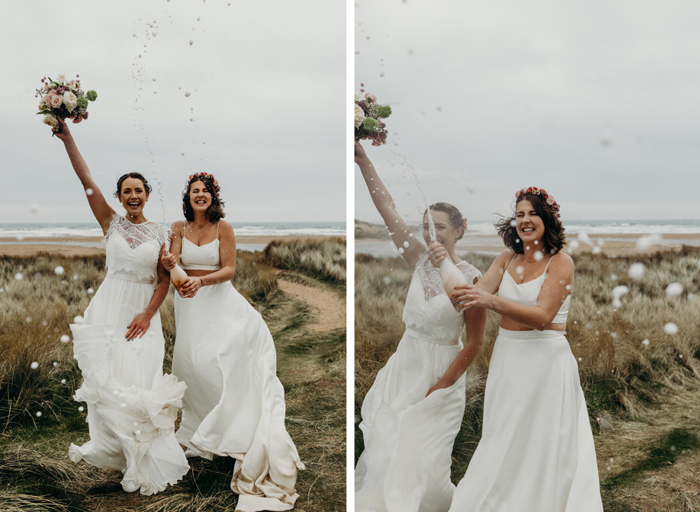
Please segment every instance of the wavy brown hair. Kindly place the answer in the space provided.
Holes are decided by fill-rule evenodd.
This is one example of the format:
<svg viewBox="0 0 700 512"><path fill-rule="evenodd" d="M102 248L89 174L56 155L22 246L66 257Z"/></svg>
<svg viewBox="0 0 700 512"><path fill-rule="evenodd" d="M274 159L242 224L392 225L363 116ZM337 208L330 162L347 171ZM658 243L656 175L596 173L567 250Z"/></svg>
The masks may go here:
<svg viewBox="0 0 700 512"><path fill-rule="evenodd" d="M543 244L543 252L554 254L560 251L565 244L565 229L556 212L551 209L540 195L529 193L524 193L517 198L514 207L514 214L510 217L505 217L498 221L495 226L505 245L517 254L524 254L523 242L519 238L515 226L515 210L518 203L524 200L528 200L532 205L537 214L543 221L545 232L542 242Z"/></svg>
<svg viewBox="0 0 700 512"><path fill-rule="evenodd" d="M211 222L215 222L225 217L223 209L225 204L220 198L212 179L208 177L199 175L195 175L189 179L182 196L183 202L183 213L186 220L190 222L194 221L194 213L190 201L189 196L191 189L191 185L195 182L200 181L204 183L212 198L212 203L206 212L207 219Z"/></svg>
<svg viewBox="0 0 700 512"><path fill-rule="evenodd" d="M150 195L152 188L145 177L141 174L137 172L131 172L123 175L119 178L117 182L117 186L115 194L116 199L120 197L122 185L124 181L128 178L133 178L138 179L142 182L147 195Z"/></svg>
<svg viewBox="0 0 700 512"><path fill-rule="evenodd" d="M447 214L451 226L460 233L456 240L458 240L462 238L466 230L466 218L464 218L459 210L454 206L448 203L442 202L438 202L429 206L429 211L439 211ZM428 211L427 209L424 213L424 218Z"/></svg>

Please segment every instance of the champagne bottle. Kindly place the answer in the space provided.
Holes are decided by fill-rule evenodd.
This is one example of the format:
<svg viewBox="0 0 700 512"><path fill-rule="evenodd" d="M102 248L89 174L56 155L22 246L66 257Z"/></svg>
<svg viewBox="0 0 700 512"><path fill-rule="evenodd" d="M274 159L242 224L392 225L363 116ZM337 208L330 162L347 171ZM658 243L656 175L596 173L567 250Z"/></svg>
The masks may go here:
<svg viewBox="0 0 700 512"><path fill-rule="evenodd" d="M185 271L177 264L170 270L170 277L172 282L174 286L178 289L187 281L189 277ZM167 253L168 257L171 254Z"/></svg>

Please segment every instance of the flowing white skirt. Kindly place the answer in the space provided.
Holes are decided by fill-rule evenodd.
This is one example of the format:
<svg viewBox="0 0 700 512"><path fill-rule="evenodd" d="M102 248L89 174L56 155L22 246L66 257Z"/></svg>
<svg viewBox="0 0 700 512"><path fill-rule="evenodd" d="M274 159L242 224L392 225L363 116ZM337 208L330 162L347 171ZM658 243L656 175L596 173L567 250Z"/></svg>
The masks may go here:
<svg viewBox="0 0 700 512"><path fill-rule="evenodd" d="M359 512L444 512L448 510L455 487L450 480L451 455L455 438L459 431L465 407L465 376L461 377L452 387L436 391L426 398L426 393L443 375L462 349L462 343L455 340L440 344L423 335L407 329L395 352L378 374L362 405L362 430L365 447L355 469L355 510Z"/></svg>
<svg viewBox="0 0 700 512"><path fill-rule="evenodd" d="M186 386L171 375L162 375L164 341L159 313L155 314L145 335L128 342L124 336L129 323L146 308L153 295L153 285L112 277L108 274L85 312L83 324L71 324L74 341L74 352L83 376L83 383L74 396L75 400L87 403L90 440L82 446L70 445L69 456L75 462L82 460L104 469L122 470L124 474L122 485L125 491L132 492L140 488L141 494L149 495L163 490L168 484L173 485L182 478L190 467L174 435L174 424Z"/></svg>
<svg viewBox="0 0 700 512"><path fill-rule="evenodd" d="M580 384L577 364L563 332L554 331L530 331L520 332L500 329L491 358L485 392L483 431L481 439L464 477L457 487L450 512L601 512L602 507L594 443L585 401Z"/></svg>
<svg viewBox="0 0 700 512"><path fill-rule="evenodd" d="M239 497L236 510L248 512L266 510L274 511L291 510L298 496L295 491L297 469L304 469L293 443L285 428L284 389L276 375L276 353L273 339L262 317L235 289L229 281L220 284L201 288L194 298L184 299L175 295L175 309L177 333L173 358L173 374L187 383L181 425L176 434L178 441L200 456L211 459L214 454L236 458L231 488Z"/></svg>

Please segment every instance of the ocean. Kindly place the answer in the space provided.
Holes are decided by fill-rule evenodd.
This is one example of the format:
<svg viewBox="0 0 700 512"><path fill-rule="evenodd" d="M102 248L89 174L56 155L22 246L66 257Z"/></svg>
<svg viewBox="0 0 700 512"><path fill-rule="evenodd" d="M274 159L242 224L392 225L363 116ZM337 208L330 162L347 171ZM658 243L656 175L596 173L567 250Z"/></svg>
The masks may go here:
<svg viewBox="0 0 700 512"><path fill-rule="evenodd" d="M289 235L312 236L346 236L346 222L232 222L235 234L241 236L278 236ZM96 222L85 223L0 223L0 238L11 238L15 240L7 242L0 242L0 244L8 244L29 243L23 240L30 237L102 237L102 231ZM238 249L255 251L264 249L266 244L237 244ZM90 246L104 246L103 242L78 242L69 242L73 245ZM57 241L53 242L40 242L60 244L65 242Z"/></svg>

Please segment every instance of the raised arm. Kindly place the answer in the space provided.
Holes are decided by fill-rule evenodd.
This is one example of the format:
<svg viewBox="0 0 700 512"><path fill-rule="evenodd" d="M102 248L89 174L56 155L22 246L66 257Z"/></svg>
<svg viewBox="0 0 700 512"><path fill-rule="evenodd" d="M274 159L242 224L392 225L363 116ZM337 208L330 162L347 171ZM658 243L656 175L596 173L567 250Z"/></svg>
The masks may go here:
<svg viewBox="0 0 700 512"><path fill-rule="evenodd" d="M390 233L392 239L397 248L402 249L401 254L411 267L415 266L420 256L425 250L425 246L417 237L413 236L409 227L397 211L392 197L382 181L359 141L355 141L355 161L359 167L368 189L373 202L379 213L382 217Z"/></svg>
<svg viewBox="0 0 700 512"><path fill-rule="evenodd" d="M55 134L64 144L74 170L85 190L90 207L96 219L102 228L104 234L106 233L115 212L108 204L99 188L93 179L89 169L85 161L80 153L67 125L64 120L59 118L59 122L62 126L62 132Z"/></svg>

